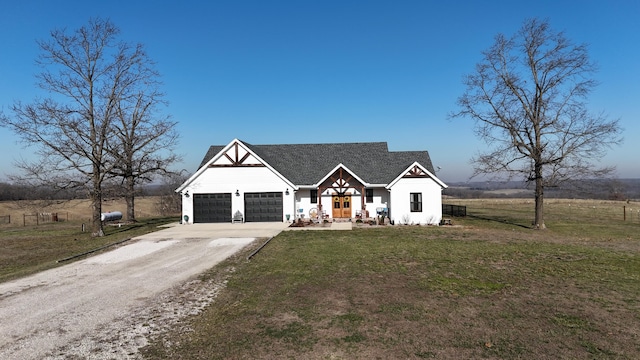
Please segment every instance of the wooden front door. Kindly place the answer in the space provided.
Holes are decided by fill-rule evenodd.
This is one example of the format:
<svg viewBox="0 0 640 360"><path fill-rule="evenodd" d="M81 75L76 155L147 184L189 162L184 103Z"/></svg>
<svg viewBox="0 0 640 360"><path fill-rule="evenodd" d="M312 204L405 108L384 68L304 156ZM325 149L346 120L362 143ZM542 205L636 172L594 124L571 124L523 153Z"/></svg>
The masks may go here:
<svg viewBox="0 0 640 360"><path fill-rule="evenodd" d="M332 209L333 207L332 216L334 218L352 218L351 205L351 196L348 194L337 194L332 197L333 199L333 204Z"/></svg>

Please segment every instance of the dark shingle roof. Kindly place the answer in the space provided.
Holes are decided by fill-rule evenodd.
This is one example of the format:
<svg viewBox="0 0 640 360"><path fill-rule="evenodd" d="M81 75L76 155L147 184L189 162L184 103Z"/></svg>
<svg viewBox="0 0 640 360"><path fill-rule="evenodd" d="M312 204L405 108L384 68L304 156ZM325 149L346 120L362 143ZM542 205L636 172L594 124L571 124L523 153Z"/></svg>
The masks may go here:
<svg viewBox="0 0 640 360"><path fill-rule="evenodd" d="M340 163L344 165L364 181L371 184L388 184L413 163L418 162L434 175L435 173L429 155L427 151L412 151L388 152L387 142L345 143L308 144L254 145L243 142L256 154L293 183L297 185L313 185L323 178ZM221 151L225 146L211 146L201 163L200 167Z"/></svg>
<svg viewBox="0 0 640 360"><path fill-rule="evenodd" d="M204 166L207 162L222 150L225 146L215 145L211 145L200 164L198 168L200 168Z"/></svg>

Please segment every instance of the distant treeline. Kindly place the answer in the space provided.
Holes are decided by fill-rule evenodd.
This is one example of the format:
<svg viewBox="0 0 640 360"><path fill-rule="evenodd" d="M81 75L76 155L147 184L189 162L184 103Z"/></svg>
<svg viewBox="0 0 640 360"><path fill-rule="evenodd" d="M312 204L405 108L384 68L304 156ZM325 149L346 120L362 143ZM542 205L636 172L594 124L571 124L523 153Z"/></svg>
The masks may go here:
<svg viewBox="0 0 640 360"><path fill-rule="evenodd" d="M601 179L597 180L588 180L572 181L556 187L545 187L545 198L551 198L599 199L606 200L636 200L640 199L640 179ZM533 196L533 186L527 183L512 181L505 182L495 181L482 182L450 183L448 188L443 191L444 195L460 198L520 198Z"/></svg>
<svg viewBox="0 0 640 360"><path fill-rule="evenodd" d="M614 180L586 180L567 183L562 186L545 188L545 198L553 198L599 199L608 200L640 200L640 179L616 179ZM484 182L448 183L449 187L443 191L444 195L460 198L520 198L533 196L533 187L525 183L512 181L508 182L492 181ZM87 192L79 190L54 190L49 188L7 183L0 182L0 201L35 200L63 200L88 198ZM138 196L148 196L173 195L177 184L149 185L137 188ZM104 199L122 197L122 186L112 185L104 188Z"/></svg>
<svg viewBox="0 0 640 360"><path fill-rule="evenodd" d="M56 190L41 186L33 186L0 182L0 201L37 200L60 200L83 199L88 198L88 192L80 189L66 190ZM138 196L154 196L172 194L175 187L166 185L147 185L147 186L137 188ZM123 196L123 187L116 185L112 185L104 188L104 199L115 198L119 198Z"/></svg>

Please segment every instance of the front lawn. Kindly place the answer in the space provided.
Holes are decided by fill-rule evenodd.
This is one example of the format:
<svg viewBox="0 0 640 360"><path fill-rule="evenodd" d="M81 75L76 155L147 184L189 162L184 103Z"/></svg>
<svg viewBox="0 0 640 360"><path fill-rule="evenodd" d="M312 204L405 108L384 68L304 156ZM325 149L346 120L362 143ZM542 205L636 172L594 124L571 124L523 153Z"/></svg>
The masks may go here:
<svg viewBox="0 0 640 360"><path fill-rule="evenodd" d="M603 238L600 231L593 237L580 231L579 225L566 225L560 230L536 231L508 222L477 219L454 220L459 227L399 226L348 231L290 231L277 236L251 260L246 260L246 254L232 258L203 276L208 277L229 274L227 287L203 313L188 319L186 326L159 337L142 352L148 359L251 359L256 358L327 359L513 358L630 359L640 358L640 242L638 225L617 228L615 237Z"/></svg>

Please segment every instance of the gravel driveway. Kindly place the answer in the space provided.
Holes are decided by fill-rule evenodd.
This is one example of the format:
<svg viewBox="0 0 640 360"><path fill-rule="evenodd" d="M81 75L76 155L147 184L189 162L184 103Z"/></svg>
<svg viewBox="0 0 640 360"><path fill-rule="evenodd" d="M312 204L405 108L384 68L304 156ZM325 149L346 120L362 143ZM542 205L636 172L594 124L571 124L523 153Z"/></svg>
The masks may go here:
<svg viewBox="0 0 640 360"><path fill-rule="evenodd" d="M179 322L180 318L197 312L212 301L222 284L200 284L196 276L238 251L258 238L276 236L287 224L280 223L248 223L244 224L207 224L179 225L136 238L115 250L28 277L0 284L0 359L55 359L59 358L98 359L136 358L138 348L146 344L150 333Z"/></svg>

